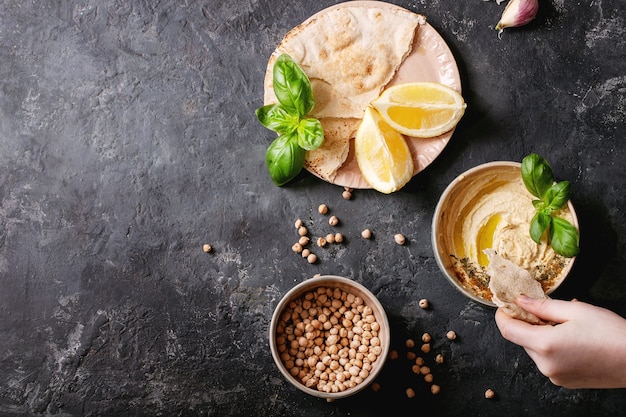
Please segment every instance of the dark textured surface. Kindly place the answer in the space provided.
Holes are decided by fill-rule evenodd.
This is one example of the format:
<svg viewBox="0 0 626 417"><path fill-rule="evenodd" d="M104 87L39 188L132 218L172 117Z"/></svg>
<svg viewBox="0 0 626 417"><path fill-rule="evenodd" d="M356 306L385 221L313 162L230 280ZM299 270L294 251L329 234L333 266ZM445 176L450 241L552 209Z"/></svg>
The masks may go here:
<svg viewBox="0 0 626 417"><path fill-rule="evenodd" d="M287 187L276 188L267 177L263 154L273 135L257 123L253 112L262 102L264 68L270 52L289 29L333 2L216 1L1 1L0 7L0 416L42 415L75 416L252 416L380 416L401 405L416 416L432 406L440 416L623 416L626 411L625 390L569 390L556 387L540 374L523 350L501 339L490 310L463 298L439 273L430 244L430 223L437 199L448 183L463 170L491 160L518 160L535 151L549 159L558 178L570 180L582 227L582 250L572 277L554 296L587 300L626 315L626 124L625 5L622 0L542 1L538 18L527 27L498 35L493 28L505 6L479 0L396 2L425 16L449 44L459 64L468 110L443 154L400 192L388 196L369 190L357 190L352 201L343 200L340 188L304 174ZM286 383L271 360L267 331L274 305L293 285L317 273L341 274L363 283L377 295L390 316L394 343L402 358L388 363L381 376L382 390L331 403L304 395ZM321 261L311 266L291 252L296 217L306 221L313 235L325 234L329 227L315 209L325 202L340 219L346 242L317 252ZM443 352L447 362L432 369L443 392L435 397L402 357L405 337L419 338L425 330L433 334L433 352ZM410 244L397 247L391 237L398 232L406 234ZM376 238L365 242L358 235L367 226ZM408 401L403 389L412 385L418 396ZM443 335L452 328L460 338L451 343ZM418 299L429 298L433 308L421 310ZM492 401L482 397L488 387L498 394ZM215 248L209 255L200 249L206 241Z"/></svg>

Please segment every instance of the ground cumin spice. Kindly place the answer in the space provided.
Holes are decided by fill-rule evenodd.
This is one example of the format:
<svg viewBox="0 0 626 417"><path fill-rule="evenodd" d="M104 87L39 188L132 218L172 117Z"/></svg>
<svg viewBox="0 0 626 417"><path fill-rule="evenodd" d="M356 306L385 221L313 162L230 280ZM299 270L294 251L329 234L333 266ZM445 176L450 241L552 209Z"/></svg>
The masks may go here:
<svg viewBox="0 0 626 417"><path fill-rule="evenodd" d="M482 266L472 262L466 257L460 259L453 254L451 254L453 261L453 270L459 282L466 288L477 296L489 301L492 301L492 294L489 288L490 277L486 271ZM563 269L568 264L569 259L559 255L556 255L555 259L547 265L540 265L529 271L534 279L540 282L545 293L552 288L556 283Z"/></svg>

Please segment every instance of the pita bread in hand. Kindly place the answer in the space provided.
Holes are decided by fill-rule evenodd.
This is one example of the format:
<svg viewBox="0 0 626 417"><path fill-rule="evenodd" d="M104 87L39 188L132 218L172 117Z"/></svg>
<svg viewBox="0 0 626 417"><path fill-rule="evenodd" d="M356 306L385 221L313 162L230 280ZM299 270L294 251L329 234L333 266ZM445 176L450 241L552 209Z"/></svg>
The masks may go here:
<svg viewBox="0 0 626 417"><path fill-rule="evenodd" d="M533 324L548 324L536 316L518 306L515 301L518 296L524 295L534 299L544 299L549 297L544 292L540 283L533 278L528 271L514 263L500 256L492 249L486 249L482 252L486 254L489 260L489 264L487 272L490 277L489 288L493 295L492 301L506 313L510 316L527 322Z"/></svg>

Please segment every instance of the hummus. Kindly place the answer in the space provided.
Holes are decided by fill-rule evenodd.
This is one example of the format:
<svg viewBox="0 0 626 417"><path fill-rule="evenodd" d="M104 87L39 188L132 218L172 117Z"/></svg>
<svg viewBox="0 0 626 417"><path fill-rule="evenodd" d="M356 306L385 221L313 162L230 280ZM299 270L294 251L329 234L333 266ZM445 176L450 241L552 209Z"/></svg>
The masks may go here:
<svg viewBox="0 0 626 417"><path fill-rule="evenodd" d="M509 166L496 173L486 173L460 178L457 188L461 191L449 197L448 206L446 210L446 227L453 233L447 233L443 240L452 260L452 269L461 285L480 297L490 301L493 295L489 289L489 276L486 271L490 261L484 251L492 248L500 256L527 270L533 278L540 282L545 292L549 292L559 281L561 273L571 260L558 255L547 242L546 238L539 244L533 241L529 233L530 223L535 213L532 201L537 199L530 194L524 186L518 166ZM573 217L568 206L553 214L573 223Z"/></svg>

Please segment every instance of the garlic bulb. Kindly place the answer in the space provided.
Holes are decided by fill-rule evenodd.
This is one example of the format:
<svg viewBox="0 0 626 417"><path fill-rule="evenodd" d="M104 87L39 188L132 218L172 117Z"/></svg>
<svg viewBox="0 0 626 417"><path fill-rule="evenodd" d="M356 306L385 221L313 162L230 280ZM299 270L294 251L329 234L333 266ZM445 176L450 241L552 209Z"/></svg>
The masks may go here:
<svg viewBox="0 0 626 417"><path fill-rule="evenodd" d="M538 0L511 0L506 6L498 23L494 29L501 31L505 28L510 27L517 27L525 25L534 19L538 10Z"/></svg>

